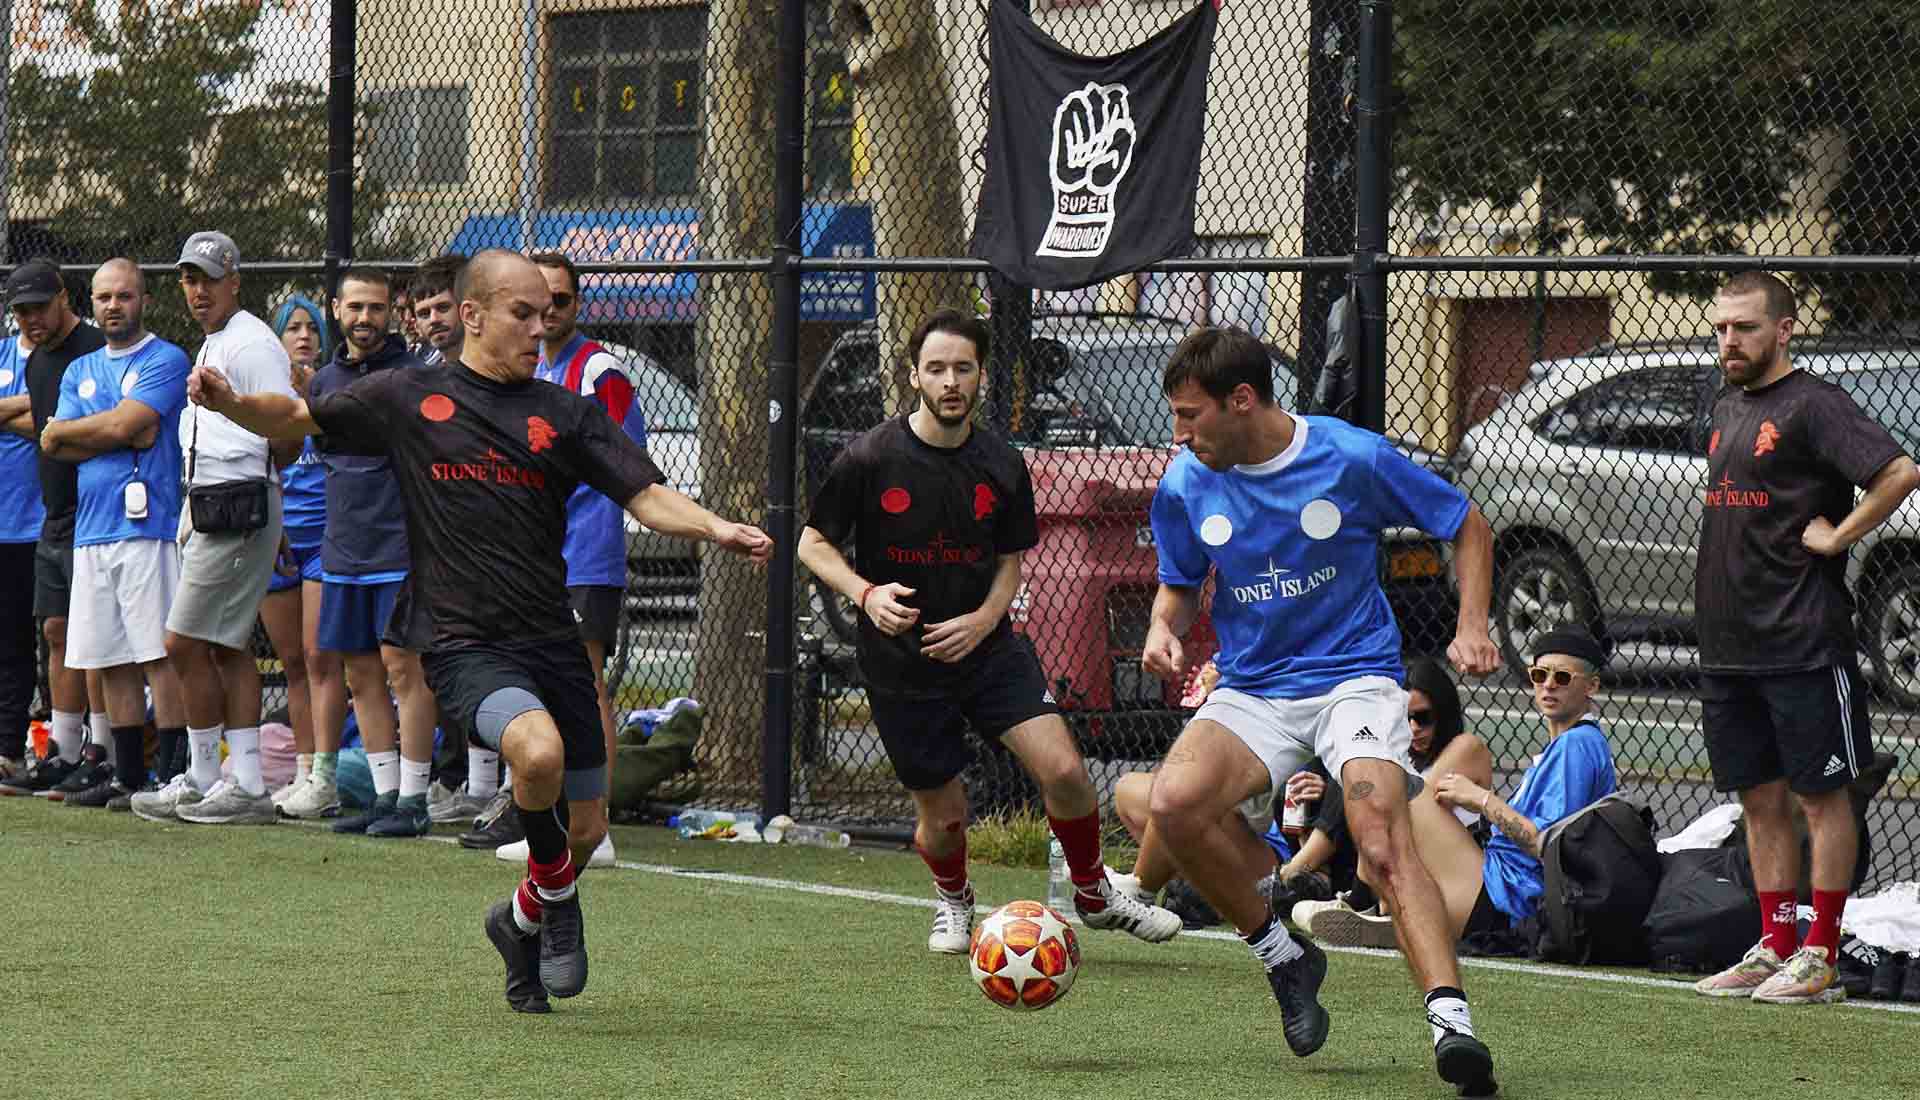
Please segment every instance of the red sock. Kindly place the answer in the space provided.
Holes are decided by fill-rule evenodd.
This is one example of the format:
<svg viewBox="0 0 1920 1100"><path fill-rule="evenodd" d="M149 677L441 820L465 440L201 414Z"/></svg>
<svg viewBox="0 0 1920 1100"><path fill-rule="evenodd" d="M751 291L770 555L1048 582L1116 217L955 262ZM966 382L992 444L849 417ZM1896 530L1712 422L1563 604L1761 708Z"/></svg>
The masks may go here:
<svg viewBox="0 0 1920 1100"><path fill-rule="evenodd" d="M967 855L964 835L962 831L959 844L954 851L944 856L936 856L916 844L916 849L931 871L937 888L951 895L963 894L968 888Z"/></svg>
<svg viewBox="0 0 1920 1100"><path fill-rule="evenodd" d="M1068 866L1071 879L1080 892L1098 895L1097 885L1104 878L1104 866L1101 850L1099 813L1095 812L1076 819L1064 819L1049 815L1049 821L1053 834L1059 841Z"/></svg>
<svg viewBox="0 0 1920 1100"><path fill-rule="evenodd" d="M1798 949L1796 893L1790 890L1778 891L1760 890L1758 896L1761 910L1762 932L1761 942L1784 961Z"/></svg>
<svg viewBox="0 0 1920 1100"><path fill-rule="evenodd" d="M571 895L576 875L569 851L563 850L560 858L550 863L538 863L530 855L528 860L529 878L532 885L537 888L544 900L560 901Z"/></svg>
<svg viewBox="0 0 1920 1100"><path fill-rule="evenodd" d="M543 907L531 879L523 879L515 891L513 897L513 902L518 914L526 925L538 926L543 921Z"/></svg>
<svg viewBox="0 0 1920 1100"><path fill-rule="evenodd" d="M1840 933L1840 922L1848 895L1847 890L1827 891L1815 889L1813 893L1813 916L1805 943L1809 947L1826 948L1829 962L1835 961Z"/></svg>

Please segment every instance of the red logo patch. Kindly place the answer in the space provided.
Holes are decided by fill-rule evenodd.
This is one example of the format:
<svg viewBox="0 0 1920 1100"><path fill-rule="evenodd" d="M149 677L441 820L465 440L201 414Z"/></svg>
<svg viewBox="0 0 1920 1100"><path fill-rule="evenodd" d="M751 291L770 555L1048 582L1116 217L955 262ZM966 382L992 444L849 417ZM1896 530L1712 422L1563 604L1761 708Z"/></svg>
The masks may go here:
<svg viewBox="0 0 1920 1100"><path fill-rule="evenodd" d="M1765 420L1761 425L1758 431L1753 454L1757 458L1774 450L1780 435L1778 429L1771 420Z"/></svg>
<svg viewBox="0 0 1920 1100"><path fill-rule="evenodd" d="M911 506L911 496L905 488L893 487L883 492L880 498L880 507L888 513L897 515L905 512Z"/></svg>
<svg viewBox="0 0 1920 1100"><path fill-rule="evenodd" d="M557 432L543 417L534 416L527 419L527 435L529 448L536 454L550 448L557 437Z"/></svg>
<svg viewBox="0 0 1920 1100"><path fill-rule="evenodd" d="M1721 438L1721 432L1717 428L1711 435L1708 448L1709 455L1715 454Z"/></svg>
<svg viewBox="0 0 1920 1100"><path fill-rule="evenodd" d="M420 405L420 414L426 419L433 422L444 422L452 417L456 408L454 402L445 395L433 394L424 398Z"/></svg>
<svg viewBox="0 0 1920 1100"><path fill-rule="evenodd" d="M982 520L988 517L993 511L997 503L997 498L992 488L984 483L977 483L974 490L973 501L973 513L976 520Z"/></svg>

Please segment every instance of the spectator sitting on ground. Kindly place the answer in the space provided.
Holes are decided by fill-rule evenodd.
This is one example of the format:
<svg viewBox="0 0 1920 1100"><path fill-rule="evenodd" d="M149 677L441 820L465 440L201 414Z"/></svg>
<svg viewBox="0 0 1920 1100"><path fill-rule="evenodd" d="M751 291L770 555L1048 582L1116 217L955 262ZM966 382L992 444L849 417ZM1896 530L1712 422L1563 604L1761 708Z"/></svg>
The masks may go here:
<svg viewBox="0 0 1920 1100"><path fill-rule="evenodd" d="M1427 789L1412 800L1412 821L1417 853L1439 886L1454 936L1504 932L1536 913L1543 890L1542 839L1550 824L1614 791L1617 779L1609 743L1591 709L1605 655L1599 643L1583 630L1561 627L1538 639L1529 673L1536 707L1545 720L1549 737L1509 802L1469 776L1440 763ZM1385 947L1395 946L1391 917L1360 913L1339 902L1302 902L1294 907L1293 920L1325 943ZM1483 815L1493 827L1484 853L1455 813L1464 809Z"/></svg>

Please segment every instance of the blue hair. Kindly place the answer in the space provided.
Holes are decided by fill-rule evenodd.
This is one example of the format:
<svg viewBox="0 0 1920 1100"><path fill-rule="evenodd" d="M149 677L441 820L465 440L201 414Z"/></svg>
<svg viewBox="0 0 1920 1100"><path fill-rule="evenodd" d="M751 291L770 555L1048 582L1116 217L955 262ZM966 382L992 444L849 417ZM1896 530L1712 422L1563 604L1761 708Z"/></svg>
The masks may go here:
<svg viewBox="0 0 1920 1100"><path fill-rule="evenodd" d="M281 301L272 314L271 325L276 335L283 335L295 312L304 310L312 317L318 334L318 349L316 365L327 363L331 357L329 330L323 309L315 302L302 294L293 294Z"/></svg>

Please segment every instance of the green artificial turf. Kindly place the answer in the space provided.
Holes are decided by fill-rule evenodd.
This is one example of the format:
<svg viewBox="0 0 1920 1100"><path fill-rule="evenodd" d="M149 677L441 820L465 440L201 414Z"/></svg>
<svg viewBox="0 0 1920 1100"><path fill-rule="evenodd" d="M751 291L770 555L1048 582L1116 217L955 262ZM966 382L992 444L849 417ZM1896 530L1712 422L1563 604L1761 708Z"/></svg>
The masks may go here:
<svg viewBox="0 0 1920 1100"><path fill-rule="evenodd" d="M511 1014L501 996L502 966L480 932L481 913L517 879L509 865L441 843L338 838L316 828L168 826L14 797L0 800L0 846L14 919L8 1020L14 1040L0 1096L81 1098L528 1097L770 1098L1129 1097L1395 1098L1451 1096L1434 1075L1419 1001L1398 958L1336 953L1323 997L1335 1024L1328 1047L1304 1061L1287 1053L1267 985L1239 944L1191 937L1152 947L1113 933L1081 932L1084 963L1071 995L1043 1014L1014 1014L991 1005L971 985L962 959L926 954L927 908L623 868L583 879L592 975L587 991L544 1018ZM1920 1016L1848 1007L1795 1009L1701 1001L1681 986L1606 985L1570 975L1468 970L1468 992L1509 1098L1909 1097L1920 1094ZM621 828L615 834L622 861L925 897L925 869L910 853L770 848L682 840L662 829ZM1044 895L1044 872L980 867L975 878L984 902Z"/></svg>

